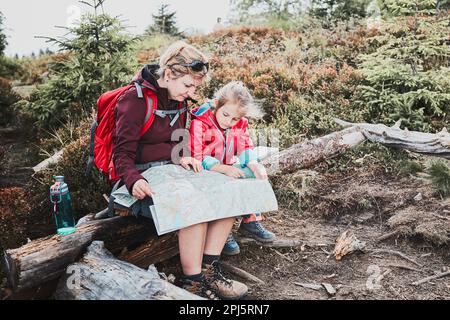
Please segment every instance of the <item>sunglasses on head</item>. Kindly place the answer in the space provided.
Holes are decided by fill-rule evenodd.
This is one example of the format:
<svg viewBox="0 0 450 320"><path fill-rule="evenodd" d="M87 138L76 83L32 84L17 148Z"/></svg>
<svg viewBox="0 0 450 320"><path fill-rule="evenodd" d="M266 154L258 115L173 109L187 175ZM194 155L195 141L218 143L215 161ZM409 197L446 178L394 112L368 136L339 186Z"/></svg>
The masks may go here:
<svg viewBox="0 0 450 320"><path fill-rule="evenodd" d="M207 61L206 63L202 61L198 60L193 60L190 64L177 63L169 65L168 66L168 67L172 67L178 65L191 68L194 71L198 72L203 71L204 66L205 67L207 72L209 69L209 64Z"/></svg>

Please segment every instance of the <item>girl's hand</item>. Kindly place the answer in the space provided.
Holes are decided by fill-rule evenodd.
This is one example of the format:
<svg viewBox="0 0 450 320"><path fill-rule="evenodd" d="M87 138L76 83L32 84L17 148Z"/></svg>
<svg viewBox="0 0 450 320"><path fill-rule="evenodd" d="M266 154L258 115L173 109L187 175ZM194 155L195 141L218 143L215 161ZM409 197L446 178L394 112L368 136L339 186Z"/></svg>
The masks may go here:
<svg viewBox="0 0 450 320"><path fill-rule="evenodd" d="M141 179L134 183L132 190L132 195L139 200L141 200L148 196L152 197L155 193L150 187L147 181L143 179Z"/></svg>
<svg viewBox="0 0 450 320"><path fill-rule="evenodd" d="M233 166L227 166L223 169L223 173L228 176L230 177L237 178L241 178L245 177L245 172Z"/></svg>
<svg viewBox="0 0 450 320"><path fill-rule="evenodd" d="M249 168L253 173L257 179L267 180L268 178L267 172L265 168L262 164L258 163L250 163L246 165L249 167Z"/></svg>
<svg viewBox="0 0 450 320"><path fill-rule="evenodd" d="M202 171L203 169L202 163L198 160L194 158L190 157L182 157L180 161L180 165L187 170L190 170L189 164L190 165L193 167L194 172L196 172L197 173Z"/></svg>

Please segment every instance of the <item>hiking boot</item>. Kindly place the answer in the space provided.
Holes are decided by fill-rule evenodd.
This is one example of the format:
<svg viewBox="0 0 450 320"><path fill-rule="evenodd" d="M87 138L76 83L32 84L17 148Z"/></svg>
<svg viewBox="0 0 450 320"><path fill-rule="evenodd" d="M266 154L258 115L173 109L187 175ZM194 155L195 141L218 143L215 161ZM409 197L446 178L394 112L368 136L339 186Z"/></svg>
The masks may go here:
<svg viewBox="0 0 450 320"><path fill-rule="evenodd" d="M222 254L230 256L239 254L240 252L240 248L238 244L235 240L233 235L230 233L227 239L223 249L222 252Z"/></svg>
<svg viewBox="0 0 450 320"><path fill-rule="evenodd" d="M254 222L245 223L241 223L241 224L238 230L239 233L245 236L250 237L258 241L263 242L273 242L276 238L275 234L269 231L263 227L259 221L252 221Z"/></svg>
<svg viewBox="0 0 450 320"><path fill-rule="evenodd" d="M215 261L210 265L203 265L206 281L210 288L214 289L218 293L219 298L227 300L236 300L240 299L246 295L248 291L248 287L244 284L240 282L226 278L223 274L219 261Z"/></svg>
<svg viewBox="0 0 450 320"><path fill-rule="evenodd" d="M216 291L208 285L205 278L204 277L202 281L195 281L187 279L183 279L181 280L182 284L182 288L189 292L210 300L219 300L218 296Z"/></svg>

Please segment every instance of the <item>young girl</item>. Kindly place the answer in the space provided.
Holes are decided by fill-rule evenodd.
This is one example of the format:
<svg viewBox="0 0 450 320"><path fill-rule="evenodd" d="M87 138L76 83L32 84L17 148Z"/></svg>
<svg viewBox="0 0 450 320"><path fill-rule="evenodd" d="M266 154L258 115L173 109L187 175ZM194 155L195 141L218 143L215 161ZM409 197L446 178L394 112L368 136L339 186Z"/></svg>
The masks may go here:
<svg viewBox="0 0 450 320"><path fill-rule="evenodd" d="M246 117L260 118L262 113L248 90L242 82L234 81L224 86L215 94L215 98L192 111L192 119L190 128L191 148L192 157L202 162L203 169L221 173L234 178L250 178L267 179L267 174L264 166L258 163L257 157L253 150L253 144L248 133L248 121ZM263 227L260 223L262 217L260 213L244 216L238 232L242 234L263 242L271 242L275 240L275 235ZM221 253L228 255L239 254L239 247L231 233ZM236 155L239 159L239 164L235 164Z"/></svg>

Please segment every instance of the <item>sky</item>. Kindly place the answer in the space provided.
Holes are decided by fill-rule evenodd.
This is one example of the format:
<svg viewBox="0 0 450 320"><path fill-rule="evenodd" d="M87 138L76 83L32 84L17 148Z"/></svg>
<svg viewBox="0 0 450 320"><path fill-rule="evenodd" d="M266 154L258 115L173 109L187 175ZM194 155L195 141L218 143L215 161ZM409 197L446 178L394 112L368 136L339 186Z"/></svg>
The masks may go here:
<svg viewBox="0 0 450 320"><path fill-rule="evenodd" d="M40 49L49 48L55 50L43 39L36 39L35 36L46 36L53 37L65 35L66 30L54 26L70 26L82 13L87 11L88 7L82 4L77 0L34 0L30 1L8 0L0 0L0 10L6 18L4 25L8 43L5 53L10 56L17 54L20 56L29 55L33 52L38 53ZM218 17L222 17L222 22L226 22L230 12L229 0L167 0L163 1L155 0L107 0L104 5L105 12L113 16L120 16L127 26L130 33L137 34L142 33L152 22L152 14L156 14L161 4L169 4L169 11L176 11L177 25L180 30L195 30L206 33L211 31Z"/></svg>

